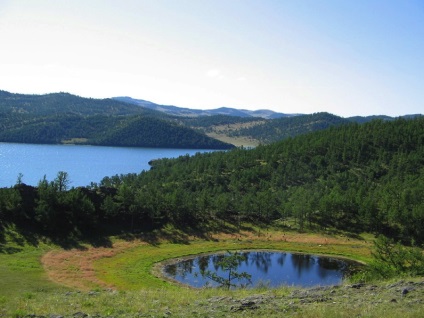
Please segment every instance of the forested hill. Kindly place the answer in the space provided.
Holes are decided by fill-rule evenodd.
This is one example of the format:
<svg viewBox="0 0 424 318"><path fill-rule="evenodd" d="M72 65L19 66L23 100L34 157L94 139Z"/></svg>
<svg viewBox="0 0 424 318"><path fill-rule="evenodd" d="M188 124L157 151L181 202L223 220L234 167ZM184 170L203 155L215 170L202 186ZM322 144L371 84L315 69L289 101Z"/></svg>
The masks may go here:
<svg viewBox="0 0 424 318"><path fill-rule="evenodd" d="M69 143L115 146L156 147L207 149L228 149L234 146L209 137L199 132L179 124L171 117L163 113L110 99L96 99L84 98L65 93L59 93L43 95L31 95L13 94L0 90L0 141L7 142L50 144Z"/></svg>
<svg viewBox="0 0 424 318"><path fill-rule="evenodd" d="M116 233L163 226L169 223L187 230L207 231L211 224L221 226L223 220L240 227L244 220L257 224L268 224L276 220L293 223L302 231L310 227L323 230L346 230L352 232L366 232L381 233L406 242L424 243L424 116L412 120L375 121L361 125L349 124L300 136L250 150L238 148L225 152L215 152L154 161L151 170L136 174L107 177L99 184L86 188L68 189L67 172L60 172L54 181L41 180L37 188L29 187L18 182L15 187L0 189L0 229L10 223L47 235L77 237L92 236L94 231L101 234L103 229Z"/></svg>
<svg viewBox="0 0 424 318"><path fill-rule="evenodd" d="M0 90L0 113L2 116L18 117L26 115L34 117L37 116L46 116L62 114L69 114L89 116L90 115L147 115L154 117L162 118L167 117L165 114L112 99L101 99L85 98L67 93L55 93L39 95L16 94Z"/></svg>
<svg viewBox="0 0 424 318"><path fill-rule="evenodd" d="M84 98L66 93L56 93L41 95L14 94L0 90L0 142L39 143L57 144L62 143L72 143L117 146L192 148L200 149L204 148L223 149L233 148L231 144L253 146L260 144L266 144L307 133L354 122L364 123L378 116L343 118L327 113L319 113L271 119L252 117L257 112L251 112L249 116L239 115L243 117L221 115L188 117L172 116L164 112L146 108L144 104L136 105L115 99L102 99ZM394 120L386 116L379 116L384 120ZM231 110L231 114L238 113Z"/></svg>
<svg viewBox="0 0 424 318"><path fill-rule="evenodd" d="M237 149L227 152L210 153L191 157L156 161L152 170L136 176L104 178L102 186L117 186L118 194L115 204L130 207L140 218L169 220L178 224L196 224L219 218L233 221L248 220L255 222L269 222L274 219L293 217L302 229L306 225L314 224L322 228L332 227L354 231L369 231L389 235L408 241L424 242L424 116L411 120L375 121L361 125L352 124L335 127L249 150Z"/></svg>
<svg viewBox="0 0 424 318"><path fill-rule="evenodd" d="M262 143L267 144L287 138L292 137L310 132L326 129L332 126L336 126L350 123L351 121L347 119L327 113L323 112L309 115L302 115L291 117L287 117L264 121L257 125L253 125L249 127L239 129L230 133L231 136L243 136L258 140Z"/></svg>

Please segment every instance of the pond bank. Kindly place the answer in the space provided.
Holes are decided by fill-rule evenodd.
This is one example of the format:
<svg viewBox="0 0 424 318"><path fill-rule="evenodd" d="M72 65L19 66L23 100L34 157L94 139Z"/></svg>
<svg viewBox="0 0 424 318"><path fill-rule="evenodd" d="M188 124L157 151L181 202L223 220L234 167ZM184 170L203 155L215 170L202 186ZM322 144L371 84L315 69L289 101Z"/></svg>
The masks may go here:
<svg viewBox="0 0 424 318"><path fill-rule="evenodd" d="M95 286L112 288L120 290L136 290L148 288L180 288L156 276L157 272L152 273L155 264L166 260L204 253L210 253L227 250L260 249L318 254L345 257L364 262L369 261L371 243L363 239L354 239L346 237L292 232L285 232L283 237L281 232L274 231L260 236L250 232L243 232L236 235L222 234L212 234L208 240L191 237L180 243L172 243L165 239L151 244L141 238L129 241L115 240L113 246L99 248L89 247L84 250L56 250L43 257L43 265L52 280L66 286L83 290L89 290L95 288Z"/></svg>

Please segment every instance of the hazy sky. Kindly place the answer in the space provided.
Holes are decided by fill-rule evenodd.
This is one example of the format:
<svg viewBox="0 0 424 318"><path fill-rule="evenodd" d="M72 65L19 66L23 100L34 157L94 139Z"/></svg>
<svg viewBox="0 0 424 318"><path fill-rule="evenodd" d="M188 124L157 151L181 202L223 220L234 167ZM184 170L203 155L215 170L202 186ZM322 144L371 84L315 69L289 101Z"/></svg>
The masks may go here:
<svg viewBox="0 0 424 318"><path fill-rule="evenodd" d="M0 0L0 89L18 93L31 93L40 94L62 91L86 97L103 98L117 96L125 96L184 107L207 109L224 106L248 109L268 109L288 113L311 113L325 111L342 116L384 114L393 116L424 112L424 0L71 0Z"/></svg>

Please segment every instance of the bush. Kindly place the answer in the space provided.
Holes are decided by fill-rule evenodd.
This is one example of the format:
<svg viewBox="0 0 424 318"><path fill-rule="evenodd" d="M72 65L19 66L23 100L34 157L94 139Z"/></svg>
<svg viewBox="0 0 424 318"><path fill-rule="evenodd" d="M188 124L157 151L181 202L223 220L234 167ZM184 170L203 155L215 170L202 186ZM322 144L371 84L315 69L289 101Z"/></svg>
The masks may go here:
<svg viewBox="0 0 424 318"><path fill-rule="evenodd" d="M374 243L374 249L372 253L374 260L364 272L355 275L354 280L364 280L366 281L380 279L386 279L401 276L407 276L411 277L424 275L424 257L423 250L413 244L410 246L405 246L384 236L379 236Z"/></svg>

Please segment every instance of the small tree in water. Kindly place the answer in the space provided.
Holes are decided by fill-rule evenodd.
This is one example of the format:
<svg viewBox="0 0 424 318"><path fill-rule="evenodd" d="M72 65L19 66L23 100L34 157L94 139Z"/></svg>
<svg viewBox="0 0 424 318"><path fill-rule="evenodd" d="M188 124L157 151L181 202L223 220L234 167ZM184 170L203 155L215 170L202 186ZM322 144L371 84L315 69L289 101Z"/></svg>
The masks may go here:
<svg viewBox="0 0 424 318"><path fill-rule="evenodd" d="M203 270L200 272L202 276L210 279L213 281L218 283L221 287L229 289L232 287L242 287L247 285L251 283L251 275L246 272L237 273L237 269L241 262L246 261L246 255L243 255L237 252L233 253L227 250L227 254L220 260L216 263L217 269L221 268L225 273L224 277L220 276L215 272L208 270ZM243 281L247 281L247 284L242 284L237 285L234 281Z"/></svg>

